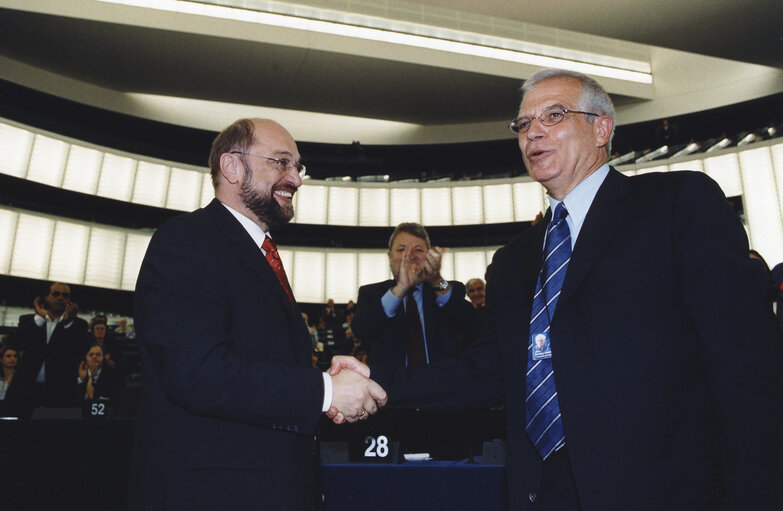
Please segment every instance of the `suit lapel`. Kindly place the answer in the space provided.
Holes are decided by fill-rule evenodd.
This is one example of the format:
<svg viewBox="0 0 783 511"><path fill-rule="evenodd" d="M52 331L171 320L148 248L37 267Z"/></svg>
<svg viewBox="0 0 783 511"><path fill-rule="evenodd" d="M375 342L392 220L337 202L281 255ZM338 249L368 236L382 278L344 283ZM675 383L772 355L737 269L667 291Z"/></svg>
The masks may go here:
<svg viewBox="0 0 783 511"><path fill-rule="evenodd" d="M630 204L630 185L627 177L612 168L599 189L589 209L574 248L558 302L558 307L569 300L581 283L599 256L601 252L625 218L625 213Z"/></svg>
<svg viewBox="0 0 783 511"><path fill-rule="evenodd" d="M532 301L539 269L545 228L552 214L548 211L544 219L507 246L508 254L495 260L500 264L493 268L492 285L498 287L498 292L493 294L497 301L490 306L499 312L493 315L500 330L509 332L511 335L499 335L498 339L511 341L503 350L515 361L525 360L528 340L528 327L532 306Z"/></svg>
<svg viewBox="0 0 783 511"><path fill-rule="evenodd" d="M293 310L290 302L274 272L261 251L247 232L231 213L215 198L204 210L213 222L228 247L230 253L241 261L247 269L263 282L270 292L274 294L291 317L305 328L300 316L299 309Z"/></svg>

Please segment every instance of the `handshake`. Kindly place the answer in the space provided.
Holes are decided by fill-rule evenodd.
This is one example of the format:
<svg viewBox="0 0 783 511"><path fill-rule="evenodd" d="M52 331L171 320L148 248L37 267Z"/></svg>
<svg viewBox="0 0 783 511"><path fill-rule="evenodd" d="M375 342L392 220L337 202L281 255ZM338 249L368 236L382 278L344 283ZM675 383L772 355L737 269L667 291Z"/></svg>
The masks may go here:
<svg viewBox="0 0 783 511"><path fill-rule="evenodd" d="M370 370L368 366L351 356L333 356L330 371L333 387L332 403L326 414L335 424L340 424L346 421L351 423L365 419L377 412L378 408L384 406L387 401L387 395L384 389L374 381L370 379Z"/></svg>

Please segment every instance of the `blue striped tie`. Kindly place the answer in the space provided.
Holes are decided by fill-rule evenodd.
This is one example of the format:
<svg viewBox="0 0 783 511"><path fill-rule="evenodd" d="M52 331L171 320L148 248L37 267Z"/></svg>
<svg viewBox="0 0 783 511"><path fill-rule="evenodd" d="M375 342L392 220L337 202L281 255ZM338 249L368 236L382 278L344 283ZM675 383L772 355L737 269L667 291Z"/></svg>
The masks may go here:
<svg viewBox="0 0 783 511"><path fill-rule="evenodd" d="M548 228L543 259L543 267L539 274L532 308L528 346L526 409L526 433L544 460L565 443L564 435L554 378L551 358L533 360L533 334L549 333L551 319L554 313L571 255L571 241L570 230L565 219L568 214L562 201L557 207Z"/></svg>

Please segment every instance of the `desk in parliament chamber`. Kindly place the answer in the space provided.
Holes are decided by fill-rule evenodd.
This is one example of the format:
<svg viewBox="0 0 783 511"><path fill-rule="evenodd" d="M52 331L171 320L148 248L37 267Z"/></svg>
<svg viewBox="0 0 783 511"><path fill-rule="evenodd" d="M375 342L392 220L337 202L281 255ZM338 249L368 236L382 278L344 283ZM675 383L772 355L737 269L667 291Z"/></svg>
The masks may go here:
<svg viewBox="0 0 783 511"><path fill-rule="evenodd" d="M402 462L397 464L366 463L350 461L346 452L340 463L326 455L323 464L323 480L326 510L378 509L435 510L469 509L502 510L506 507L504 465L480 464L480 438L473 436L472 445L459 435L461 430L452 420L457 414L435 414L433 419L425 412L413 411L383 423L383 412L362 424L338 426L326 423L321 434L325 444L347 444L346 438L359 438L383 424L384 429L395 435L406 429L403 441L409 453L411 448L421 453L429 445L436 460ZM0 509L39 510L59 509L100 510L125 510L135 420L128 418L98 419L56 418L21 420L0 420ZM492 415L493 421L478 412L474 424L502 424L502 413ZM80 410L72 410L66 417L78 417ZM478 432L469 426L465 434L474 435Z"/></svg>

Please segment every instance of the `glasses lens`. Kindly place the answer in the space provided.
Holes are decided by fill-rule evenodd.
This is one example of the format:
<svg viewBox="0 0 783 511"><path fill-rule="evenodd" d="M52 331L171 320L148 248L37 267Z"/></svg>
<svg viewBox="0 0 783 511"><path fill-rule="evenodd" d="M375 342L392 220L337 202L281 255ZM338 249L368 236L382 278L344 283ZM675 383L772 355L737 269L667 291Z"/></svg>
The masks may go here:
<svg viewBox="0 0 783 511"><path fill-rule="evenodd" d="M543 113L540 118L541 122L546 126L550 126L554 125L558 123L564 118L565 112L562 108L553 108Z"/></svg>

